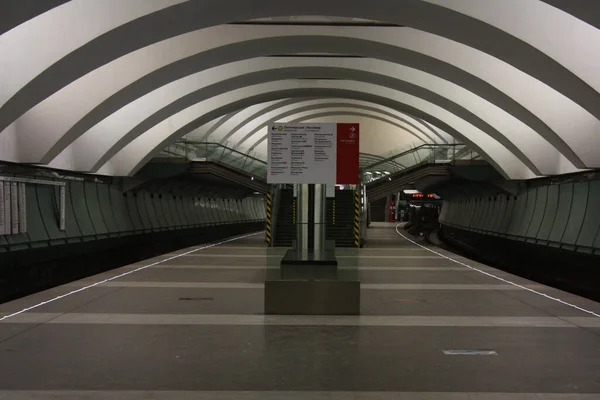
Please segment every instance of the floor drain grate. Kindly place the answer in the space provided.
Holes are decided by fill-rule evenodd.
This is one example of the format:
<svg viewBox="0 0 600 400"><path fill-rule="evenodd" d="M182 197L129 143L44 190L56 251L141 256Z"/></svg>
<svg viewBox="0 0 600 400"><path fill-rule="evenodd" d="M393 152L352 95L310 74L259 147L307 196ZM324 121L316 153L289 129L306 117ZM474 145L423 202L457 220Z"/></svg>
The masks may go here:
<svg viewBox="0 0 600 400"><path fill-rule="evenodd" d="M490 350L482 350L462 349L459 349L455 350L443 350L444 355L470 355L468 356L474 355L483 356L498 355L496 351Z"/></svg>
<svg viewBox="0 0 600 400"><path fill-rule="evenodd" d="M188 301L211 301L215 299L211 297L201 297L197 298L187 297L181 297L183 298L179 298L179 300Z"/></svg>

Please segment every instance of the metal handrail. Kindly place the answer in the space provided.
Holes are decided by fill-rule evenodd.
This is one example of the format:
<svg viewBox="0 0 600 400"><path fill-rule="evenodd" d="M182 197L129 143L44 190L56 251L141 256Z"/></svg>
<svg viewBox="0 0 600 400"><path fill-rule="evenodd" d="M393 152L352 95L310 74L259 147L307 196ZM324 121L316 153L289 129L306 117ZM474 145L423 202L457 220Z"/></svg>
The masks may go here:
<svg viewBox="0 0 600 400"><path fill-rule="evenodd" d="M196 157L204 158L208 161L217 163L224 166L240 171L262 178L266 178L267 162L256 157L244 153L220 143L214 142L205 142L197 141L181 140L173 143L163 150L162 154L167 156L189 160Z"/></svg>
<svg viewBox="0 0 600 400"><path fill-rule="evenodd" d="M409 149L390 157L381 160L362 168L364 170L376 167L376 166L388 163L399 164L393 160L414 153L420 150L434 148L448 148L460 146L464 146L464 144L452 143L454 144L425 144Z"/></svg>

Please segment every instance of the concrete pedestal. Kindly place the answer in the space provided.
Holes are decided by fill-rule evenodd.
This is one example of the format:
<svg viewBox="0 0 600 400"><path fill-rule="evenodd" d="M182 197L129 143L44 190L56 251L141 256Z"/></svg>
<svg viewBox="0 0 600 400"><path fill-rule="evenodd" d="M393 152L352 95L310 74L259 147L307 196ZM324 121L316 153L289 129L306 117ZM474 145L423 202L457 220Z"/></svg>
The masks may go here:
<svg viewBox="0 0 600 400"><path fill-rule="evenodd" d="M295 249L290 249L282 260L280 269L270 272L265 282L264 303L265 314L296 315L360 315L360 282L357 275L351 274L340 274L337 268L337 262L335 255L334 242L328 242L326 250L318 253L300 252Z"/></svg>
<svg viewBox="0 0 600 400"><path fill-rule="evenodd" d="M360 315L360 281L326 280L282 280L266 280L265 285L265 297L264 306L266 315Z"/></svg>

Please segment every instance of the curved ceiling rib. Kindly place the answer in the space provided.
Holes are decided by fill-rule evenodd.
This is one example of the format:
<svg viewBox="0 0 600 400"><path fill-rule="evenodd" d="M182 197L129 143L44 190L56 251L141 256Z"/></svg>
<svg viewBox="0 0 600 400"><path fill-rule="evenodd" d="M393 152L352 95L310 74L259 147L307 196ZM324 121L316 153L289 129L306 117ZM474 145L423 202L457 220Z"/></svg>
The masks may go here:
<svg viewBox="0 0 600 400"><path fill-rule="evenodd" d="M323 111L327 110L330 112L336 111L341 113L345 110L353 113L358 116L362 116L369 115L378 120L386 123L399 129L399 133L404 133L408 132L413 138L418 140L421 144L428 143L439 143L430 137L426 137L426 140L413 130L414 128L406 124L395 121L385 114L355 106L344 106L342 102L340 106L335 104L324 106L305 106L279 113L269 120L260 122L253 127L242 139L238 141L234 148L238 149L244 145L252 150L256 145L266 138L264 131L260 135L260 131L271 122L285 122L290 119L294 122L295 117L302 113L310 112L314 113L318 110Z"/></svg>
<svg viewBox="0 0 600 400"><path fill-rule="evenodd" d="M45 57L43 62L34 63L36 70L27 77L19 79L19 75L7 77L9 81L17 81L7 93L10 98L19 90L19 99L10 102L9 111L19 115L46 96L109 61L148 45L194 30L234 21L239 21L279 15L334 15L390 22L410 27L457 42L489 54L534 77L579 104L591 113L600 113L597 109L597 92L558 62L516 36L521 36L531 42L532 32L511 32L511 26L503 26L506 32L480 20L457 12L466 1L451 0L437 1L438 5L419 0L406 0L399 2L380 0L361 2L307 0L300 2L284 2L277 0L263 0L257 3L240 0L220 0L218 8L210 1L196 1L179 4L179 0L132 0L124 3L118 0L74 0L18 26L5 34L11 36L8 45L22 44L30 39L31 49L26 55L40 53L37 58ZM583 23L567 13L561 12L556 15L559 22L550 33L555 37L568 32L568 28ZM526 0L536 19L546 19L548 12L544 3L533 0ZM57 32L52 41L48 40L47 20L52 21ZM58 79L53 70L71 71ZM506 23L507 18L519 14L515 12L499 21ZM84 29L76 29L80 23L86 24ZM484 18L494 24L495 18ZM24 85L28 86L27 90L21 90Z"/></svg>
<svg viewBox="0 0 600 400"><path fill-rule="evenodd" d="M358 110L344 110L336 108L324 108L316 110L315 109L306 111L290 113L289 115L283 116L278 121L289 123L295 123L322 117L337 116L349 116L365 118L385 123L400 130L396 134L401 135L407 130L403 126L396 123L392 120L384 116ZM254 142L250 145L249 150L254 150L267 140L268 136L266 132L267 124L260 126L253 131L253 136ZM390 143L376 143L383 148L378 150L378 153L384 153L386 149L389 150L393 149L390 145ZM419 144L432 143L430 142L422 142ZM408 146L413 143L407 143ZM390 139L394 138L391 135Z"/></svg>
<svg viewBox="0 0 600 400"><path fill-rule="evenodd" d="M462 132L463 135L474 135L472 140L486 142L488 135L506 147L512 152L535 173L540 174L538 167L528 157L537 157L540 148L532 149L531 154L525 155L522 150L489 124L465 108L433 92L390 77L363 71L328 67L281 68L263 71L264 65L261 59L253 59L246 63L254 63L259 71L244 75L237 75L236 65L221 66L218 71L224 75L229 74L234 77L215 84L188 95L181 101L174 102L140 123L128 132L120 127L92 133L93 142L80 148L85 152L87 162L99 160L95 165L94 169L105 162L114 154L134 139L174 114L204 100L214 97L233 89L266 82L281 81L299 76L318 78L322 77L345 78L374 84L371 88L375 93L384 92L390 88L395 90L387 91L389 95L398 96L402 93L411 94L405 100L414 106L424 99L426 104L436 105L435 115L441 113L452 113L476 127L477 131ZM139 107L132 107L128 112L139 113ZM552 152L554 148L547 146L547 151ZM214 80L216 72L210 75ZM111 134L115 140L110 143ZM295 81L299 86L303 81ZM495 158L493 151L489 157Z"/></svg>
<svg viewBox="0 0 600 400"><path fill-rule="evenodd" d="M258 104L238 112L225 124L216 132L204 132L199 129L186 136L186 137L202 141L205 140L216 140L222 143L226 143L229 138L237 131L256 118L265 113L278 108L287 106L296 102L304 101L306 99L286 99L281 101L275 101L262 104ZM211 137L213 133L217 135L222 132L225 133L218 139Z"/></svg>
<svg viewBox="0 0 600 400"><path fill-rule="evenodd" d="M222 115L255 104L276 99L313 96L350 98L367 101L405 112L428 121L461 140L487 159L508 176L516 179L534 176L532 171L514 155L492 138L484 134L479 129L451 113L429 102L401 92L371 84L352 81L290 81L268 82L230 91L189 107L155 126L125 146L116 146L117 153L99 172L111 174L131 174L146 157L144 155L160 151L170 138L182 137L193 129ZM477 143L472 140L473 136L478 136ZM490 152L494 157L489 156Z"/></svg>
<svg viewBox="0 0 600 400"><path fill-rule="evenodd" d="M390 105L397 112L425 118L421 125L443 139L440 129L466 140L509 178L574 172L579 169L600 167L600 78L596 72L600 67L600 31L595 18L577 19L594 6L551 0L510 0L483 5L479 0L418 0L358 2L309 0L301 2L221 0L217 7L210 1L158 0L74 0L61 4L54 0L50 4L7 16L9 30L0 36L0 54L7 54L0 67L0 157L12 161L65 165L82 170L131 172L137 170L154 146L197 128L202 120L205 137L222 134L232 140L250 143L253 139L248 113L260 111L259 100L272 102L267 107L309 94L328 96L333 93L344 94L343 98ZM305 14L349 16L395 23L405 27L216 25L235 20L246 20L275 15L301 15ZM256 58L285 52L351 54L370 58ZM322 82L319 78L345 79L346 88L338 85L342 81ZM46 12L19 25L37 9ZM313 82L289 81L295 78L308 78ZM236 121L232 131L223 130ZM243 92L252 102L239 97ZM287 92L292 99L280 97Z"/></svg>
<svg viewBox="0 0 600 400"><path fill-rule="evenodd" d="M2 0L2 17L0 20L0 35L33 18L37 17L38 15L69 1L70 0L47 0L43 1L35 0Z"/></svg>
<svg viewBox="0 0 600 400"><path fill-rule="evenodd" d="M309 104L299 103L292 106L283 107L264 114L246 125L239 133L232 137L232 142L235 143L234 148L238 148L248 141L260 128L274 121L279 121L289 116L305 111L311 111L326 108L341 108L352 109L354 108L375 113L395 121L393 124L404 131L408 132L421 143L436 143L442 141L419 129L416 125L412 124L402 117L398 116L393 113L384 112L376 107L358 104L354 104L349 102L334 102L328 103L322 102L315 104Z"/></svg>
<svg viewBox="0 0 600 400"><path fill-rule="evenodd" d="M590 49L600 49L600 35L596 28L566 14L562 11L538 0L510 0L492 1L470 0L424 0L424 1L452 9L463 14L482 21L510 34L534 47L537 51L542 52L570 71L581 79L595 91L600 91L600 76L597 72L600 68L600 57L590 57ZM479 38L482 43L490 38Z"/></svg>
<svg viewBox="0 0 600 400"><path fill-rule="evenodd" d="M227 78L227 73L237 76L238 86L253 84L249 77L243 83L238 71L259 71L270 66L285 63L289 65L322 66L300 69L295 74L291 68L275 70L263 75L267 79L275 79L292 78L298 76L328 76L367 81L409 92L421 97L427 98L439 105L471 121L524 159L538 159L530 164L533 169L548 174L563 172L554 170L556 149L515 118L458 86L417 70L378 60L350 59L290 59L267 58L229 64L214 70L208 70L175 82L171 86L162 88L137 102L133 102L90 130L86 135L89 140L80 142L82 148L93 147L93 151L99 152L106 148L103 144L109 145L110 136L136 130L131 136L142 133L143 129L140 125L146 115L156 115L166 101L172 100L181 109L188 105L192 96L199 96L196 102L218 93L213 91L219 84L215 83L197 92L189 92L209 80L216 81L220 77ZM402 80L389 78L398 75L402 76L420 86ZM220 84L226 88L235 87L231 80ZM94 156L87 154L82 158L88 162L94 161ZM324 68L329 65L334 65L355 69ZM27 155L34 157L35 153L27 146ZM384 75L367 72L374 69L381 71ZM287 75L277 78L277 74L285 71ZM486 118L487 122L477 116L474 112ZM163 113L162 119L168 116L162 107ZM505 138L503 134L511 134L513 137ZM36 162L40 160L29 159L23 161ZM521 154L521 148L525 152L529 151L528 155ZM102 138L101 143L97 143L98 137ZM441 95L449 96L452 100L447 99ZM48 136L48 127L44 130ZM466 105L461 107L458 102ZM176 111L178 107L171 106ZM505 131L500 132L496 127Z"/></svg>
<svg viewBox="0 0 600 400"><path fill-rule="evenodd" d="M448 138L441 135L437 132L410 117L398 112L368 103L351 100L333 99L313 99L309 100L287 99L285 101L269 105L265 107L254 107L254 113L242 121L234 127L225 130L225 135L218 139L222 143L229 141L237 143L247 135L243 132L251 131L262 120L268 121L273 119L270 115L271 110L280 113L300 107L306 107L310 106L314 109L321 107L340 107L359 108L376 112L389 117L397 121L401 124L408 125L404 129L417 136L420 141L423 141L421 135L427 138L429 142L435 142L439 140L442 142L448 142Z"/></svg>
<svg viewBox="0 0 600 400"><path fill-rule="evenodd" d="M560 10L570 14L575 17L599 29L600 29L600 2L594 1L584 1L562 0L541 0Z"/></svg>
<svg viewBox="0 0 600 400"><path fill-rule="evenodd" d="M178 38L165 42L172 47L159 49L143 49L142 54L129 55L79 80L26 113L18 122L19 128L18 136L24 142L32 141L43 124L44 136L35 139L35 146L28 146L27 156L31 159L23 159L24 162L38 162L47 163L69 142L99 116L105 117L104 113L115 111L134 99L145 86L153 87L153 82L172 78L166 78L167 72L176 73L175 67L182 69L183 65L172 65L165 71L161 70L140 80L114 96L104 99L134 78L130 76L121 79L116 71L126 70L138 76L144 72L139 69L152 69L150 57L156 59L159 64L167 63L174 47L180 57L184 47L194 53L199 47L200 35L193 42L189 36L177 46L171 41L184 39ZM471 49L449 49L452 43L446 43L444 49L437 49L433 42L427 43L431 38L424 38L420 32L412 31L412 35L406 32L397 39L416 48L419 42L422 48L441 57L446 53L446 58L460 58L455 61L463 67L471 69L485 78L505 86L524 100L530 108L534 108L545 116L544 118L562 137L547 129L540 133L556 147L577 167L591 166L599 153L580 143L592 135L592 131L600 122L558 93L504 64L506 74L499 73L499 68L486 64L484 58L490 56L473 54ZM330 37L332 43L327 43L325 36L314 42L315 36L282 37L280 42L266 38L256 50L246 41L242 53L222 50L220 55L226 59L254 55L254 51L265 54L273 43L285 44L285 48L299 48L304 42L311 48L322 46L331 48L334 43L337 49L344 45L350 50L362 49L361 53L378 57L384 56L402 62L406 62L405 54L397 47L386 45L378 49L375 42L364 42L341 37ZM469 91L479 94L484 98L490 96L489 87L478 77L472 84L477 83L477 87L468 87ZM432 59L423 60L416 66L423 69L433 69L440 66L440 62ZM578 151L588 164L584 165L568 146L564 144L563 139L570 139L569 144ZM203 54L201 58L208 62L217 63L215 53ZM530 115L519 113L516 119L526 120L529 126L534 122ZM559 116L553 111L559 103L563 109ZM48 121L48 115L61 116L53 121ZM473 56L481 58L478 63L471 62ZM512 101L505 98L502 107L506 109L506 103ZM53 147L49 154L43 150L49 146ZM216 28L231 29L239 26L228 26ZM379 40L390 41L387 35ZM72 98L82 99L73 104ZM371 33L383 36L378 30ZM68 115L63 114L67 106L69 111ZM459 86L470 86L461 81ZM163 54L158 58L156 52ZM456 80L454 75L448 77ZM104 83L99 87L98 82ZM93 104L100 101L100 105ZM293 27L297 29L306 27Z"/></svg>

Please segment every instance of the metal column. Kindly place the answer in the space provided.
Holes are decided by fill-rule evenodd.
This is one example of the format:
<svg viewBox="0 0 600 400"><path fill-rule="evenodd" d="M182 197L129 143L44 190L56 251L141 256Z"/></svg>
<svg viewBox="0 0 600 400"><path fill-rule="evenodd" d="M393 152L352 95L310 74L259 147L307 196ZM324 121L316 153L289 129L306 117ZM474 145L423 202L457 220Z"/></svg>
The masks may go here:
<svg viewBox="0 0 600 400"><path fill-rule="evenodd" d="M297 250L304 252L309 250L309 223L310 219L309 206L310 201L309 190L309 184L298 184L297 218L296 225L297 232L296 236L297 246Z"/></svg>
<svg viewBox="0 0 600 400"><path fill-rule="evenodd" d="M314 188L314 247L315 253L323 251L326 246L326 184L317 184Z"/></svg>

